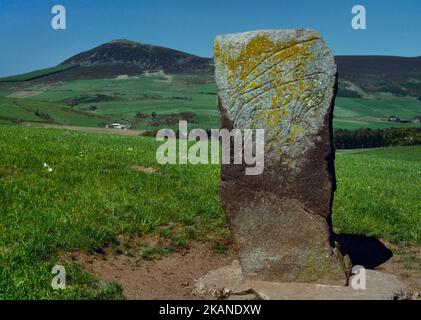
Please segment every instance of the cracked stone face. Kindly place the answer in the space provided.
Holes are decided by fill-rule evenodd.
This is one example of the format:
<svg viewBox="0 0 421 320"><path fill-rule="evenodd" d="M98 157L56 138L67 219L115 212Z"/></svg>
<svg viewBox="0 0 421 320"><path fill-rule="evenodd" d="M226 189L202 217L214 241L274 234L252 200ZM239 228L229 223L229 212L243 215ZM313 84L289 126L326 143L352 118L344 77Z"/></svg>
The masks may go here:
<svg viewBox="0 0 421 320"><path fill-rule="evenodd" d="M334 168L334 151L332 145L332 116L337 81L335 64L333 55L319 34L311 29L259 31L220 36L215 39L214 56L222 129L265 129L265 170L261 176L245 176L245 165L222 165L221 199L234 239L239 247L242 269L246 276L264 280L295 282L312 282L334 284L345 284L347 280L342 258L330 240L331 233L330 216L335 183Z"/></svg>

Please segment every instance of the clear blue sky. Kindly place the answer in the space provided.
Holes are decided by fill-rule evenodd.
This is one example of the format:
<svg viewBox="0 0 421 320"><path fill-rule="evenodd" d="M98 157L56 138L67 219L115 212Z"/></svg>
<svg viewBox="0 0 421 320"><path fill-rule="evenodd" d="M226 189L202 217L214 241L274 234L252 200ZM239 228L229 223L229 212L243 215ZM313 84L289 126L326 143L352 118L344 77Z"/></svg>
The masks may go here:
<svg viewBox="0 0 421 320"><path fill-rule="evenodd" d="M349 0L192 0L46 0L0 0L0 77L55 65L75 54L116 38L124 38L144 43L160 45L207 57L212 56L212 45L215 35L259 29L269 29L307 27L320 31L334 52L339 55L386 55L421 56L421 1L417 0L369 0L363 1ZM67 31L56 31L51 28L51 7L56 4L63 4L67 10ZM351 8L357 4L365 5L367 10L367 30L354 31L351 27Z"/></svg>

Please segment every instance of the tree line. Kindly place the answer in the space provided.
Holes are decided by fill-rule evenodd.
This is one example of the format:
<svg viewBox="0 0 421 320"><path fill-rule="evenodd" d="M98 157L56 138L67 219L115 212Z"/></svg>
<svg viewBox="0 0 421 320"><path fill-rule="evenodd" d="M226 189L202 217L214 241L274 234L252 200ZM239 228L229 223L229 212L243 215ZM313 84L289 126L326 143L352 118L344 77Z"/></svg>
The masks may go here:
<svg viewBox="0 0 421 320"><path fill-rule="evenodd" d="M386 129L359 129L355 130L337 129L334 132L334 144L337 149L348 149L371 148L401 146L406 146L421 145L421 128L388 128Z"/></svg>
<svg viewBox="0 0 421 320"><path fill-rule="evenodd" d="M347 130L349 129L334 129L334 144L336 149L356 149L388 147L399 146L408 146L421 145L421 128L396 128L376 129L372 129L366 128L368 129ZM152 130L146 132L143 136L156 137L158 130ZM207 130L208 137L211 138L211 130ZM179 131L176 131L176 137L179 138Z"/></svg>

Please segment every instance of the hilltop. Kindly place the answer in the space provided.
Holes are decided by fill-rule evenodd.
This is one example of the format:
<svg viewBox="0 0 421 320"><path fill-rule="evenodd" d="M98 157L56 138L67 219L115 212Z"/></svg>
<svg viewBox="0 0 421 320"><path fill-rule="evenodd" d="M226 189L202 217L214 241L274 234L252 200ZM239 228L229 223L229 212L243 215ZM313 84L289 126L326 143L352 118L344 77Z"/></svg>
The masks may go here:
<svg viewBox="0 0 421 320"><path fill-rule="evenodd" d="M153 45L144 44L122 39L124 40L114 40L84 52L78 54L61 63L60 65L78 65L81 67L71 71L73 75L90 75L94 78L108 76L115 76L123 74L131 75L149 72L163 71L170 74L187 73L207 73L212 72L212 59L199 57L191 54L171 49Z"/></svg>

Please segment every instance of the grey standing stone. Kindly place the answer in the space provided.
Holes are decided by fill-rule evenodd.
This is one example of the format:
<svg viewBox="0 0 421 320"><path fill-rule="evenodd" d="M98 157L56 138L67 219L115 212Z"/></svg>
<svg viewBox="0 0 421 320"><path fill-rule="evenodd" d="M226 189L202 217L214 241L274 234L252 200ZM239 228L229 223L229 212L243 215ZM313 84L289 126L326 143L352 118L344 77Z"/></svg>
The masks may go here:
<svg viewBox="0 0 421 320"><path fill-rule="evenodd" d="M215 39L215 64L222 129L265 129L265 169L263 175L248 177L245 173L246 165L222 165L221 200L235 241L239 249L242 270L246 277L266 281L297 282L347 285L347 273L343 259L331 240L331 218L333 194L335 188L334 153L332 138L332 118L337 82L337 73L333 55L319 34L311 29L259 31L220 36Z"/></svg>

